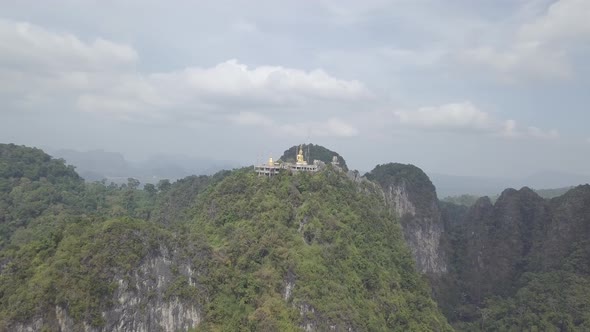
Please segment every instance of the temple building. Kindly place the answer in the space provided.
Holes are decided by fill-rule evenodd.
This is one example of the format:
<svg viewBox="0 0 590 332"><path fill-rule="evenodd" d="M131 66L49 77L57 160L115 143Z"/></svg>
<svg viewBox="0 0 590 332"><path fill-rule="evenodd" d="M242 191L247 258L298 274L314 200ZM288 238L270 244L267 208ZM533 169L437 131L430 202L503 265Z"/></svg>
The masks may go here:
<svg viewBox="0 0 590 332"><path fill-rule="evenodd" d="M311 165L306 161L304 157L302 145L300 145L298 152L296 156L296 162L292 163L282 162L283 163L273 161L272 156L266 164L260 165L255 166L255 172L260 176L273 176L279 173L280 170L283 169L288 170L292 172L317 172L320 161L314 161Z"/></svg>
<svg viewBox="0 0 590 332"><path fill-rule="evenodd" d="M282 168L280 164L274 162L272 157L271 156L266 164L255 166L255 170L258 175L261 176L268 176L270 177L278 174L279 170Z"/></svg>
<svg viewBox="0 0 590 332"><path fill-rule="evenodd" d="M307 163L304 158L302 146L300 144L298 155L297 153L296 159L296 163L294 164L285 164L286 168L286 169L290 169L292 171L299 171L316 172L318 168L317 162L311 165Z"/></svg>

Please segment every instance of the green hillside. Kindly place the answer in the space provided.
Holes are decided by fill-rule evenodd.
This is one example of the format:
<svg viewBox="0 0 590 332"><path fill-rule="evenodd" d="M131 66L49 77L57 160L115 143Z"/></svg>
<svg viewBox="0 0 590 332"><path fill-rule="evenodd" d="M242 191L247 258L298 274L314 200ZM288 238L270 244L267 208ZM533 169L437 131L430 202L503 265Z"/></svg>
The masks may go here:
<svg viewBox="0 0 590 332"><path fill-rule="evenodd" d="M27 326L37 330L54 331L66 323L72 329L111 330L118 324L154 324L151 314L172 303L178 308L196 307L200 322L194 329L205 331L298 331L304 328L375 331L443 331L451 330L430 295L427 283L416 271L409 251L403 241L399 224L384 207L381 196L370 182L354 183L344 173L329 169L314 175L285 173L273 178L257 177L250 168L220 173L211 177L190 177L172 184L165 182L140 189L138 181L131 179L122 187L99 182L84 185L71 168L37 150L24 147L0 145L2 196L1 222L4 239L0 255L0 330L14 331ZM162 271L162 281L150 271ZM126 300L130 295L135 296L136 305ZM128 293L121 294L123 285L137 285L126 287ZM136 315L125 316L130 307ZM33 211L28 209L41 201Z"/></svg>
<svg viewBox="0 0 590 332"><path fill-rule="evenodd" d="M297 308L304 306L313 308L318 314L307 317L323 330L332 325L359 330L446 330L445 321L430 298L426 284L415 271L412 259L403 242L399 226L383 208L378 196L365 194L340 172L328 171L315 175L303 173L293 176L286 174L269 179L258 178L247 169L231 175L210 190L201 201L192 230L203 230L218 260L210 261L218 275L211 275L206 284L218 295L209 306L208 316L211 326L237 327L246 324L258 330L276 329L283 330L295 329L300 318ZM294 283L292 295L284 302L282 291L284 281L290 277Z"/></svg>

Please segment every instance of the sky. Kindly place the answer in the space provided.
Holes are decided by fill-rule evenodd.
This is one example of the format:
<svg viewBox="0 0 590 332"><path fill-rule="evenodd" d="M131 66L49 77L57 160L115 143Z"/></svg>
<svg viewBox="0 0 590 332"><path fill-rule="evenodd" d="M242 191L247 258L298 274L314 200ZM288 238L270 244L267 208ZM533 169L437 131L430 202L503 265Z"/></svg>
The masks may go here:
<svg viewBox="0 0 590 332"><path fill-rule="evenodd" d="M96 0L16 1L0 0L0 142L86 151L99 148L120 153L136 161L159 152L234 161L247 165L281 154L290 146L311 141L341 153L352 168L367 171L382 162L412 163L429 172L475 176L519 176L550 170L590 175L590 0L408 0L154 1Z"/></svg>

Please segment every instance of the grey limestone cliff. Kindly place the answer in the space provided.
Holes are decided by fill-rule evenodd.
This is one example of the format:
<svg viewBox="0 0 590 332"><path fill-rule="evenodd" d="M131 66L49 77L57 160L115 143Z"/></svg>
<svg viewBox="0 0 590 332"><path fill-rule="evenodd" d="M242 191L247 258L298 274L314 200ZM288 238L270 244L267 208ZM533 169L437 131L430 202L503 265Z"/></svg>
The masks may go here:
<svg viewBox="0 0 590 332"><path fill-rule="evenodd" d="M162 247L158 252L148 255L138 267L129 275L115 277L112 282L117 285L111 300L111 305L101 313L103 324L99 327L90 325L86 322L78 323L70 316L68 309L58 305L54 305L54 310L44 313L44 317L38 317L25 324L18 324L10 329L16 332L29 332L46 330L53 331L85 331L90 332L113 331L137 332L168 331L184 331L196 326L201 322L202 312L201 308L193 302L184 301L173 292L173 285L187 283L186 287L195 287L195 273L189 264L175 259L175 255Z"/></svg>
<svg viewBox="0 0 590 332"><path fill-rule="evenodd" d="M447 260L444 246L445 229L441 215L435 190L427 175L420 169L412 165L392 164L379 165L372 171L366 175L367 178L376 182L381 186L386 204L399 219L403 228L404 237L412 253L419 271L432 276L441 275L447 273Z"/></svg>

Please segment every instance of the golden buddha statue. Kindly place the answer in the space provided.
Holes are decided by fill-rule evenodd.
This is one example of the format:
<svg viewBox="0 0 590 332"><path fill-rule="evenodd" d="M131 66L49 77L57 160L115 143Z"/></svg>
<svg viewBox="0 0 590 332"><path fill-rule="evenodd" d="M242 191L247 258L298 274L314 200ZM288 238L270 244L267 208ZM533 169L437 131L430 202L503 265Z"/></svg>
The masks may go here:
<svg viewBox="0 0 590 332"><path fill-rule="evenodd" d="M304 165L308 163L304 160L304 158L302 146L301 144L299 147L299 153L297 155L297 164L299 164Z"/></svg>

